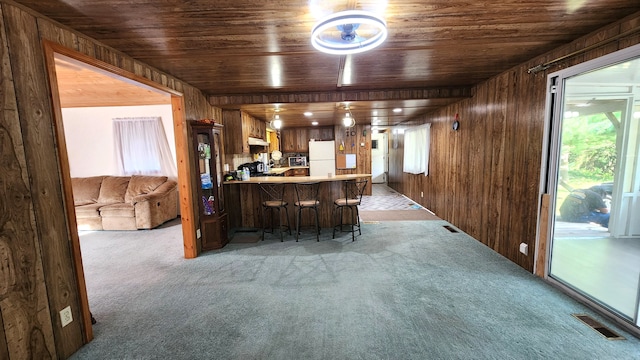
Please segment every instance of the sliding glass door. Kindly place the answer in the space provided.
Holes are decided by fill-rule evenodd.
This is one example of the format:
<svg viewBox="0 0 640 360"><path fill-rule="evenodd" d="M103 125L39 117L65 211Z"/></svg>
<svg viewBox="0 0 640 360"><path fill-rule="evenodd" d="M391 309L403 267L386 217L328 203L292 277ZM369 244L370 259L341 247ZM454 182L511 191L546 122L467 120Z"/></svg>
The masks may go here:
<svg viewBox="0 0 640 360"><path fill-rule="evenodd" d="M547 188L552 196L551 245L548 273L549 277L628 323L638 325L638 317L640 266L640 46L629 51L564 70L552 76L553 97L549 163L550 167Z"/></svg>

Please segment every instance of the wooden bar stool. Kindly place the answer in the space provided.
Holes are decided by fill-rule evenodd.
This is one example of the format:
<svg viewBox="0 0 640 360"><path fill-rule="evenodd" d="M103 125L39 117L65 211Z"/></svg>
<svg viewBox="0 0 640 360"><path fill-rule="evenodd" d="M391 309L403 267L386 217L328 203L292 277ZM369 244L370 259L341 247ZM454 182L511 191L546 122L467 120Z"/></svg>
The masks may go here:
<svg viewBox="0 0 640 360"><path fill-rule="evenodd" d="M350 228L352 235L352 241L355 241L355 229L357 228L360 236L361 233L358 207L361 203L362 196L368 182L368 179L363 180L349 180L344 182L344 197L335 200L333 212L335 224L333 228L333 239L338 228L342 233L343 229L343 213L345 208L349 210L351 219L350 224ZM339 216L339 221L335 221L335 216Z"/></svg>
<svg viewBox="0 0 640 360"><path fill-rule="evenodd" d="M302 211L306 209L315 211L315 229L317 241L319 241L319 235L320 231L319 222L318 207L320 203L318 196L319 182L313 183L295 183L296 200L294 206L296 209L296 242L298 241L300 232L300 227Z"/></svg>
<svg viewBox="0 0 640 360"><path fill-rule="evenodd" d="M262 208L262 239L263 241L266 227L265 219L268 210L270 217L270 232L274 233L274 227L273 225L274 221L273 212L277 210L278 216L278 226L280 233L281 243L283 240L283 234L286 229L291 236L291 230L288 213L288 203L284 201L285 189L286 189L285 184L260 184L261 202ZM286 225L283 224L281 210L284 209L286 218Z"/></svg>

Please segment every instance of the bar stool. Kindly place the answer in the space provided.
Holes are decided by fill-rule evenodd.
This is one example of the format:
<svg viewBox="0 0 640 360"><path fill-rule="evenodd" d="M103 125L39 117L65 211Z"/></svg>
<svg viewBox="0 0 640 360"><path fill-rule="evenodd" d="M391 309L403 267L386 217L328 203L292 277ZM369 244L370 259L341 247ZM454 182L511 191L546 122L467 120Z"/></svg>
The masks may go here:
<svg viewBox="0 0 640 360"><path fill-rule="evenodd" d="M344 197L335 200L333 212L334 220L336 216L339 216L339 221L334 222L338 224L333 226L333 238L335 238L336 229L340 229L341 233L343 230L343 213L345 208L350 211L351 218L350 227L352 235L352 241L355 241L355 229L357 228L360 236L361 233L358 207L361 203L362 196L368 182L368 178L364 180L349 180L344 182Z"/></svg>
<svg viewBox="0 0 640 360"><path fill-rule="evenodd" d="M266 213L268 210L270 217L270 232L273 233L274 229L273 224L274 220L273 215L274 210L278 212L278 227L280 231L280 238L282 243L283 237L284 229L288 230L288 231L291 236L291 230L288 213L288 203L284 201L285 189L286 189L285 184L260 184L261 201L262 209L262 241L264 237L266 226L265 222L266 218ZM286 225L283 225L281 210L284 209L286 218Z"/></svg>
<svg viewBox="0 0 640 360"><path fill-rule="evenodd" d="M320 231L319 222L318 207L320 203L318 196L319 182L315 182L313 183L295 183L296 199L294 206L296 209L296 242L298 241L300 232L300 227L302 211L306 209L315 211L315 229L317 241L319 242L319 235Z"/></svg>

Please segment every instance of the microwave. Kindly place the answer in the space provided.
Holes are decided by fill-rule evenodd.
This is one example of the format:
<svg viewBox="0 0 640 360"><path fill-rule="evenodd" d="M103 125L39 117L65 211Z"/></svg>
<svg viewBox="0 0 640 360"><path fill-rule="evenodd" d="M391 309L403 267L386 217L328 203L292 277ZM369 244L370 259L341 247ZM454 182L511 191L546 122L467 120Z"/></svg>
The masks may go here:
<svg viewBox="0 0 640 360"><path fill-rule="evenodd" d="M296 157L289 157L288 160L289 163L289 167L294 167L307 166L307 158L304 156L298 156Z"/></svg>

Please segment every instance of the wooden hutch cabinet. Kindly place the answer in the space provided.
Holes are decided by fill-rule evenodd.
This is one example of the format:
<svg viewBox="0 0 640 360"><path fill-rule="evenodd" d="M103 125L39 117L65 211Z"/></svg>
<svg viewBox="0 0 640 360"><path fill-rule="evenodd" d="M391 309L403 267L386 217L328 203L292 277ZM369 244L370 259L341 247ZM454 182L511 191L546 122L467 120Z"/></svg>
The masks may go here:
<svg viewBox="0 0 640 360"><path fill-rule="evenodd" d="M197 179L196 193L199 213L201 236L201 247L202 251L218 249L226 245L228 241L228 221L225 207L223 187L223 174L224 154L222 130L222 125L195 121L189 121L193 142L196 165L192 166L192 176Z"/></svg>

